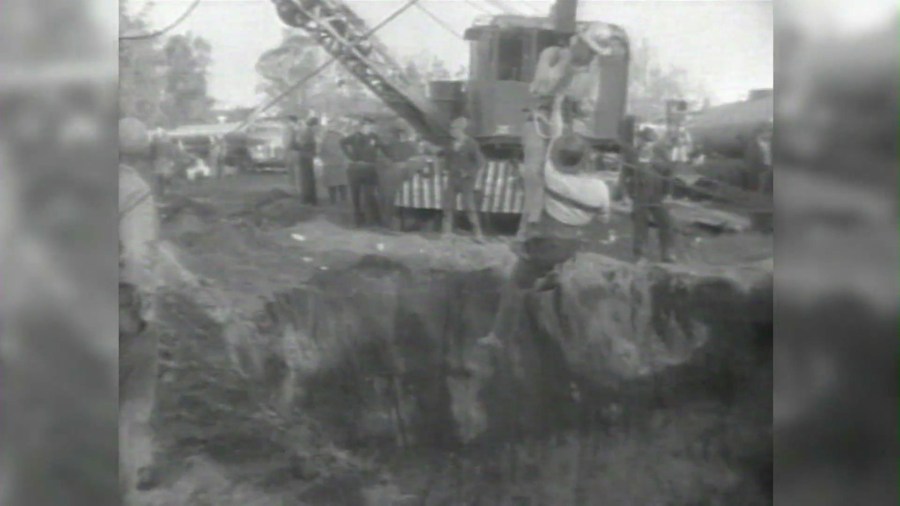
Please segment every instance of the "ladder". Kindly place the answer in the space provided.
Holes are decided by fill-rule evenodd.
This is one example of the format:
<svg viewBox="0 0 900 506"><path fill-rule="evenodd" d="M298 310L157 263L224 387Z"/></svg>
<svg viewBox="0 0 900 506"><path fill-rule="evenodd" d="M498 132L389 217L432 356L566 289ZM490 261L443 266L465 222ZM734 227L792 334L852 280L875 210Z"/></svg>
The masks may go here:
<svg viewBox="0 0 900 506"><path fill-rule="evenodd" d="M442 143L449 137L448 126L438 113L436 108L416 87L407 76L401 65L392 58L387 50L374 35L365 22L340 0L273 0L280 18L285 24L304 30L337 61L385 103L391 109L410 124L420 135L431 142Z"/></svg>

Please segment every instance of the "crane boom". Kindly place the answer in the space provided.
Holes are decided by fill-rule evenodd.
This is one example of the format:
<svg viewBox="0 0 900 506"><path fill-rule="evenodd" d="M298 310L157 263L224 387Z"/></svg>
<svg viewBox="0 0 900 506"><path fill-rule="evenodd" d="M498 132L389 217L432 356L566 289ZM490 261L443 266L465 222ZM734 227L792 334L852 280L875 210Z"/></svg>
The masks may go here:
<svg viewBox="0 0 900 506"><path fill-rule="evenodd" d="M304 30L327 52L397 114L408 122L419 134L433 142L441 142L448 137L448 126L435 107L407 76L402 66L394 60L386 49L373 34L377 28L369 28L365 22L340 0L273 0L280 18L285 24ZM404 8L414 5L419 0L410 0Z"/></svg>

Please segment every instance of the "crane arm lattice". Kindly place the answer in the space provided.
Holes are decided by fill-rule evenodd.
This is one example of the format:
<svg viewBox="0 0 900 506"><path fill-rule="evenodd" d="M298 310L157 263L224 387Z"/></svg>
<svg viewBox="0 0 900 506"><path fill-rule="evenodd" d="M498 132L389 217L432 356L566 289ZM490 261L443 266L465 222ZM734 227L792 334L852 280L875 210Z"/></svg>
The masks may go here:
<svg viewBox="0 0 900 506"><path fill-rule="evenodd" d="M273 0L280 18L286 24L304 30L337 61L425 138L434 142L446 139L448 135L448 127L433 105L407 76L401 65L391 57L385 46L374 35L375 29L370 29L365 22L340 0Z"/></svg>

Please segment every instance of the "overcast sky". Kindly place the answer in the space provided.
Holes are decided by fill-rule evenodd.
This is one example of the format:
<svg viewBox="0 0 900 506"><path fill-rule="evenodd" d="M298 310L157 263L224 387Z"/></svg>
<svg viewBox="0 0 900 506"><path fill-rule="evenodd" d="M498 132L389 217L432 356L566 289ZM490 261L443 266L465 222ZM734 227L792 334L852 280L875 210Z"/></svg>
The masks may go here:
<svg viewBox="0 0 900 506"><path fill-rule="evenodd" d="M773 51L773 9L771 1L739 0L581 0L578 13L581 20L602 20L622 25L634 41L644 37L656 47L663 62L686 69L694 80L702 82L714 95L716 102L741 99L750 89L772 87ZM283 27L270 0L204 0L194 13L174 33L192 32L209 40L213 48L214 62L210 71L211 94L224 105L254 105L260 100L255 91L258 80L254 66L260 54L278 44ZM468 45L429 18L419 9L413 7L379 32L380 39L398 56L412 55L427 50L444 60L452 70L468 62ZM544 0L421 0L423 6L440 17L457 32L462 33L480 14L501 12L496 4L505 5L510 12L531 13L546 13L551 2ZM368 22L375 24L404 4L406 0L349 0L349 5ZM155 0L149 11L149 19L154 27L164 26L179 16L191 0ZM137 9L145 2L131 0Z"/></svg>

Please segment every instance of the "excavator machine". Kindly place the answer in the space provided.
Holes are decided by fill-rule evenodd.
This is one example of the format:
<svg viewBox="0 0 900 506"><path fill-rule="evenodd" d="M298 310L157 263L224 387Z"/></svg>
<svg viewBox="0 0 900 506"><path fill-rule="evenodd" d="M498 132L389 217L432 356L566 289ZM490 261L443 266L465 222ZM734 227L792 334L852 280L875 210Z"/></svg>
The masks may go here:
<svg viewBox="0 0 900 506"><path fill-rule="evenodd" d="M519 170L523 161L522 136L533 101L529 88L537 70L541 54L546 48L567 46L572 38L591 24L577 21L577 0L558 0L547 17L534 17L505 14L479 18L464 34L470 48L469 76L465 81L434 81L424 95L374 34L374 30L341 0L273 0L280 18L285 24L304 30L334 58L425 139L440 145L449 142L449 123L462 114L469 119L469 134L479 142L489 162L475 186L480 196L480 211L486 213L518 214L522 211L524 192ZM628 37L619 26L607 25L615 34L623 52L618 58L596 58L593 71L598 77L590 84L596 97L588 132L581 132L606 160L621 150L627 92L628 68ZM396 203L401 208L442 210L442 195L447 176L432 172L412 176L399 190Z"/></svg>

